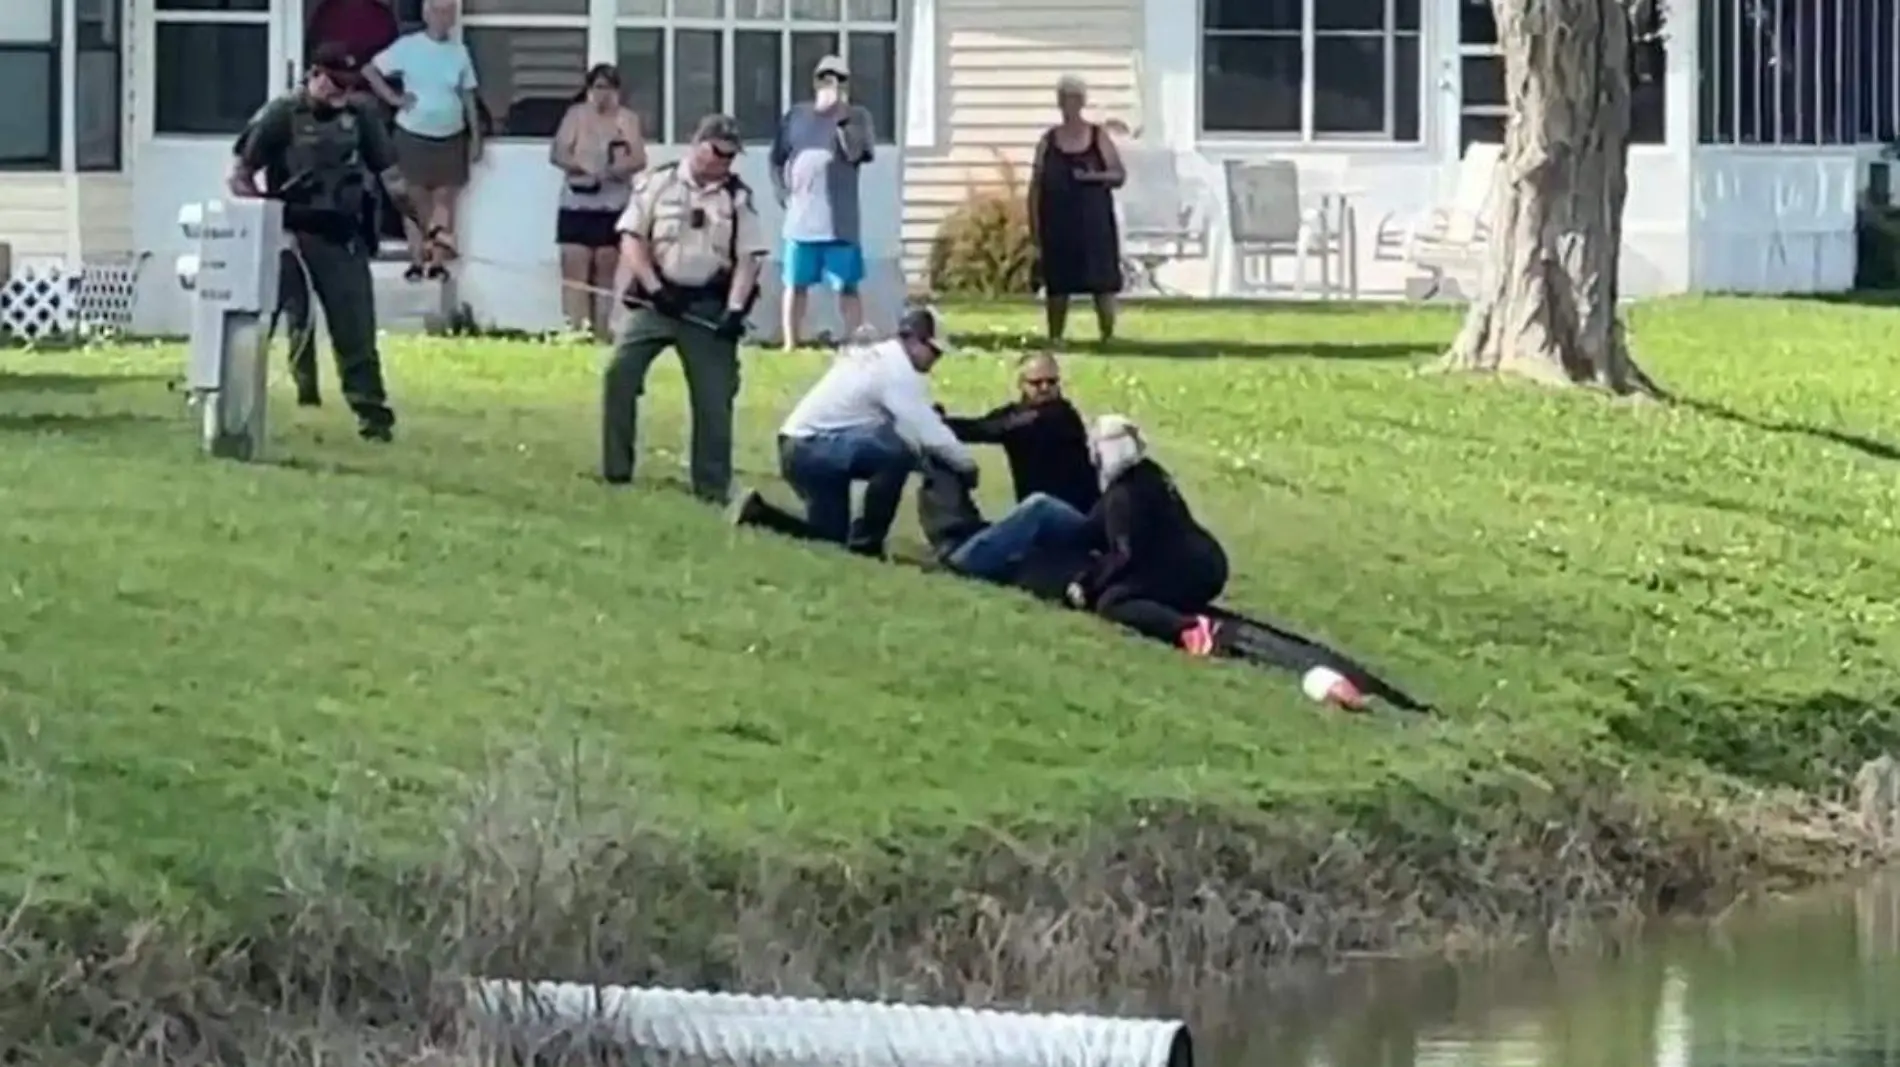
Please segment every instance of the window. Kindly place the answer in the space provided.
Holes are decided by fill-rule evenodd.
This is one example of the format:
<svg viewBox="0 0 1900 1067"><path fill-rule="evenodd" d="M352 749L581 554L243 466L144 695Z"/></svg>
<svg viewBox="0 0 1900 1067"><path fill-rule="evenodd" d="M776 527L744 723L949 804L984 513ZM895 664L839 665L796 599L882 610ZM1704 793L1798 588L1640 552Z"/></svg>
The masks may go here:
<svg viewBox="0 0 1900 1067"><path fill-rule="evenodd" d="M1704 143L1823 145L1892 141L1900 131L1900 22L1895 19L1900 0L1701 0L1698 83L1698 138Z"/></svg>
<svg viewBox="0 0 1900 1067"><path fill-rule="evenodd" d="M122 55L123 11L121 0L75 0L77 33L75 53L75 163L80 171L116 171L122 166Z"/></svg>
<svg viewBox="0 0 1900 1067"><path fill-rule="evenodd" d="M585 71L591 66L587 31L589 0L462 0L461 36L472 60L480 97L491 124L489 133L500 137L542 139L552 137L571 104L580 97Z"/></svg>
<svg viewBox="0 0 1900 1067"><path fill-rule="evenodd" d="M823 55L843 55L852 72L851 99L872 112L880 142L896 141L898 0L618 0L617 51L628 101L646 118L648 137L656 143L683 143L704 114L723 111L737 119L750 142L770 141L781 116L793 101L809 98L811 72Z"/></svg>
<svg viewBox="0 0 1900 1067"><path fill-rule="evenodd" d="M15 169L56 169L60 166L57 10L53 0L0 0L0 97L9 105L0 111L0 167Z"/></svg>
<svg viewBox="0 0 1900 1067"><path fill-rule="evenodd" d="M155 0L153 122L157 134L229 135L238 131L269 97L270 49L270 0Z"/></svg>
<svg viewBox="0 0 1900 1067"><path fill-rule="evenodd" d="M1203 0L1201 112L1203 131L1209 134L1272 135L1308 140L1419 141L1421 125L1420 0Z"/></svg>
<svg viewBox="0 0 1900 1067"><path fill-rule="evenodd" d="M1460 152L1473 142L1502 143L1506 132L1507 114L1504 63L1491 0L1460 0ZM1660 4L1651 4L1633 31L1633 53L1631 59L1631 142L1635 144L1663 144L1666 133L1666 44Z"/></svg>

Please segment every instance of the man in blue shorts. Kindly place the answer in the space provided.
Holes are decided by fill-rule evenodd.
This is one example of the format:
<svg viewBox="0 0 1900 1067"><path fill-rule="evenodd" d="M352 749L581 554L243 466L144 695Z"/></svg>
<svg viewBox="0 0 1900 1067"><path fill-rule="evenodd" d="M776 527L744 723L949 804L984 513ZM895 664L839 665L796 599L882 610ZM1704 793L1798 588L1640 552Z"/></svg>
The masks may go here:
<svg viewBox="0 0 1900 1067"><path fill-rule="evenodd" d="M873 158L876 137L871 114L864 108L848 102L849 71L843 59L834 55L822 58L814 69L815 99L792 107L783 118L769 156L774 185L784 212L782 232L782 347L788 351L798 345L812 287L824 282L839 294L839 310L847 338L863 326L864 314L859 290L865 271L862 249L858 171Z"/></svg>

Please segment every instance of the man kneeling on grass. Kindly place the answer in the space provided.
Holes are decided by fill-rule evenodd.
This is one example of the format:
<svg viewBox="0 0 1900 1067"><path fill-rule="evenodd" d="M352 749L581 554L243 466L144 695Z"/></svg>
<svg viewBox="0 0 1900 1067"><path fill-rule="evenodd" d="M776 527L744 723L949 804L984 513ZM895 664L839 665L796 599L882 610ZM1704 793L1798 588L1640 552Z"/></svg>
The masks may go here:
<svg viewBox="0 0 1900 1067"><path fill-rule="evenodd" d="M931 457L974 486L978 468L975 458L945 423L931 401L927 377L943 354L939 323L933 311L921 307L905 313L895 338L865 346L847 346L786 418L778 437L781 475L806 506L804 520L766 502L755 489L741 495L731 513L736 524L757 526L790 536L844 545L859 554L881 557L908 478L921 457ZM851 490L854 482L866 482L860 516L852 518Z"/></svg>

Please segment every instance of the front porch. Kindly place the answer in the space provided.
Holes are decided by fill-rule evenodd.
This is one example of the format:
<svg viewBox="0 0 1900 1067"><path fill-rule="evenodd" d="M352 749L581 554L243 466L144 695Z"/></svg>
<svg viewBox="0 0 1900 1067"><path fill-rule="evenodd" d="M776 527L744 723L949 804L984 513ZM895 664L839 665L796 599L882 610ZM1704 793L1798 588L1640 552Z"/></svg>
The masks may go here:
<svg viewBox="0 0 1900 1067"><path fill-rule="evenodd" d="M1199 0L1199 20L1187 20L1170 0L1144 0L1142 105L1145 144L1173 156L1202 227L1199 253L1165 265L1159 279L1171 289L1222 297L1250 294L1264 280L1234 250L1227 209L1226 164L1280 159L1296 163L1304 192L1338 194L1351 204L1358 237L1348 254L1363 297L1400 297L1417 270L1397 260L1393 234L1451 200L1463 151L1475 141L1498 142L1504 131L1502 60L1487 0L1292 0L1268 5ZM1900 127L1900 0L1703 0L1678 5L1639 47L1622 288L1630 297L1713 290L1768 293L1836 291L1852 287L1856 206L1868 164ZM1277 276L1272 288L1286 289L1292 278Z"/></svg>
<svg viewBox="0 0 1900 1067"><path fill-rule="evenodd" d="M898 222L909 14L902 0L465 0L460 32L474 59L481 95L497 126L461 204L456 296L482 325L533 332L560 328L560 284L553 230L561 177L548 161L548 142L590 65L615 62L622 71L629 105L642 114L655 165L677 159L694 123L705 113L722 110L739 118L753 147L741 158L740 175L757 190L767 225L776 231L778 210L769 193L764 149L784 108L806 95L810 69L827 52L846 55L853 69L855 98L872 110L880 132L879 156L861 174L867 266L866 300L874 320L894 319L903 299ZM136 246L168 263L186 244L174 223L179 204L216 194L234 133L267 97L296 85L309 45L306 28L326 0L134 0L135 86L150 87L131 111ZM169 277L147 278L140 288L134 327L141 332L182 333L189 306ZM426 307L395 262L381 268L383 295L391 305ZM398 16L414 24L418 0L396 0ZM813 301L814 327L829 327L827 301ZM765 336L776 335L775 314L762 313L757 324Z"/></svg>

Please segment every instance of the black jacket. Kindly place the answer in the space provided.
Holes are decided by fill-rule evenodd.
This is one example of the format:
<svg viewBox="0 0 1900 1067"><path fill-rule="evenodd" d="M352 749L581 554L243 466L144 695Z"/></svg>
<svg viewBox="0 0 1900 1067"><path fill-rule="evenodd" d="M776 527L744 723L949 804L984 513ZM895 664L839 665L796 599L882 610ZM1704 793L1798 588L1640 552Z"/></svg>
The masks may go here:
<svg viewBox="0 0 1900 1067"><path fill-rule="evenodd" d="M1009 403L976 418L946 418L946 423L962 442L1003 446L1018 501L1040 491L1061 499L1085 514L1092 510L1100 496L1098 478L1090 456L1087 430L1077 409L1064 398L1040 404Z"/></svg>
<svg viewBox="0 0 1900 1067"><path fill-rule="evenodd" d="M1165 469L1152 460L1143 459L1129 467L1103 491L1100 501L1088 517L1097 539L1107 548L1079 579L1090 604L1111 586L1131 582L1158 588L1205 585L1225 586L1228 563L1223 547L1196 519Z"/></svg>

